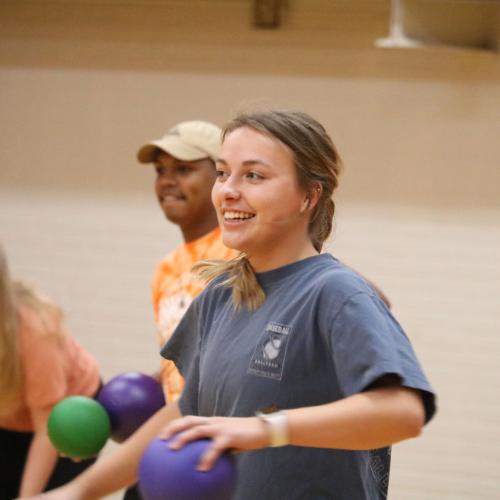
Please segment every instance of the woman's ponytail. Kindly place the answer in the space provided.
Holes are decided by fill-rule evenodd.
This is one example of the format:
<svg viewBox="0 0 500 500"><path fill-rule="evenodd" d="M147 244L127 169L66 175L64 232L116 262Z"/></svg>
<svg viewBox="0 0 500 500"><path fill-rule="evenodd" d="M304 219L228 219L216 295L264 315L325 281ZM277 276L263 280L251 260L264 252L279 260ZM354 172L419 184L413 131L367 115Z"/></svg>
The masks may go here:
<svg viewBox="0 0 500 500"><path fill-rule="evenodd" d="M257 279L254 271L246 255L242 252L240 255L228 261L200 261L193 266L192 270L198 274L203 281L211 281L221 276L226 277L216 285L218 286L226 286L232 288L232 299L235 310L244 305L251 311L258 309L265 299L265 294Z"/></svg>

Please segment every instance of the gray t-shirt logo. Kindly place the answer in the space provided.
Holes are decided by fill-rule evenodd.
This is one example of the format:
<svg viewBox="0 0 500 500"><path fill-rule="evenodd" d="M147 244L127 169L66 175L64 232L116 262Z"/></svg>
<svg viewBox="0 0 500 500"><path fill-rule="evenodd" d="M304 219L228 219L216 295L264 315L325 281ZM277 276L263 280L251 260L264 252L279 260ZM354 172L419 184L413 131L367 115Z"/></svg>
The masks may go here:
<svg viewBox="0 0 500 500"><path fill-rule="evenodd" d="M260 339L251 359L248 372L250 374L281 380L288 341L291 330L291 326L273 322L269 322L266 327L264 332Z"/></svg>

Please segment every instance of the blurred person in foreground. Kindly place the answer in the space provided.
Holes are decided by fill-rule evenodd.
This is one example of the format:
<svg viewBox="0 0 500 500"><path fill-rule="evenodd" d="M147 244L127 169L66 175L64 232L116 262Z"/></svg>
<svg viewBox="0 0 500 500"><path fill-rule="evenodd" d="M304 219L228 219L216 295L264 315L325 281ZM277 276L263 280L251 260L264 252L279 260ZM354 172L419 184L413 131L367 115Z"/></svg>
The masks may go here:
<svg viewBox="0 0 500 500"><path fill-rule="evenodd" d="M12 281L9 273L6 255L0 245L0 464L0 500L10 500L18 496L32 495L61 485L69 481L93 463L96 459L88 459L77 463L67 458L59 457L47 434L47 422L53 406L66 397L76 395L94 397L100 385L100 375L95 359L79 345L66 329L61 309L49 299L29 285L20 281Z"/></svg>

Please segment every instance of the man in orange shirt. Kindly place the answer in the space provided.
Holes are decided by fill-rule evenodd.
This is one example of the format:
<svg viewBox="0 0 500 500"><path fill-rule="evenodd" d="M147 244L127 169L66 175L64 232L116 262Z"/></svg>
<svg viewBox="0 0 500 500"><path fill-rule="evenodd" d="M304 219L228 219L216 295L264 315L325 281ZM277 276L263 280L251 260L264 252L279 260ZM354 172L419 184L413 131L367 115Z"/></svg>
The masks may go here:
<svg viewBox="0 0 500 500"><path fill-rule="evenodd" d="M152 299L157 325L158 339L161 347L167 341L193 299L203 290L204 284L191 273L191 267L196 262L209 259L228 260L237 254L223 245L214 208L211 201L211 190L216 177L215 164L221 142L221 129L212 123L201 121L187 121L178 124L168 130L164 136L148 143L140 148L137 155L139 162L154 165L156 171L155 192L161 208L169 221L178 225L183 235L184 243L164 258L157 266L154 273L152 285ZM160 379L163 386L167 402L175 401L179 396L183 387L182 377L172 362L162 360Z"/></svg>

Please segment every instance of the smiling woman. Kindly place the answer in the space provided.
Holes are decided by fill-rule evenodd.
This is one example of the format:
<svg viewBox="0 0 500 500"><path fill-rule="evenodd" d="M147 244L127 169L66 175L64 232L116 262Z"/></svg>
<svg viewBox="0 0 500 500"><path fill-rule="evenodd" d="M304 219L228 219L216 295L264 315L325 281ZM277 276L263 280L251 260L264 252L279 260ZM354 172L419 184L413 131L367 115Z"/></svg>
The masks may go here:
<svg viewBox="0 0 500 500"><path fill-rule="evenodd" d="M209 436L213 443L198 465L200 470L209 470L223 451L230 448L244 453L238 454L239 476L235 500L324 498L373 500L387 497L391 444L416 436L435 411L434 395L406 335L385 304L364 279L329 254L319 254L331 229L335 206L331 196L338 183L340 159L326 130L306 113L275 111L239 116L226 127L212 195L225 245L241 252L239 257L229 262L202 262L196 266L211 283L191 306L161 354L174 361L186 378L186 386L179 402L180 412L187 416L171 423L164 432L165 439L178 434L171 447L179 448L189 441Z"/></svg>
<svg viewBox="0 0 500 500"><path fill-rule="evenodd" d="M309 208L305 206L306 200L311 196L295 179L293 154L288 147L267 136L248 127L242 127L226 136L223 153L218 162L218 179L212 192L212 199L217 212L219 223L223 231L223 240L226 245L244 252L248 255L255 269L261 271L284 265L290 260L295 260L297 251L312 255L315 251L307 235L308 217L307 210L313 209L316 199L309 203ZM292 249L293 255L283 255L282 248ZM299 239L304 240L303 248L299 249L295 243Z"/></svg>

